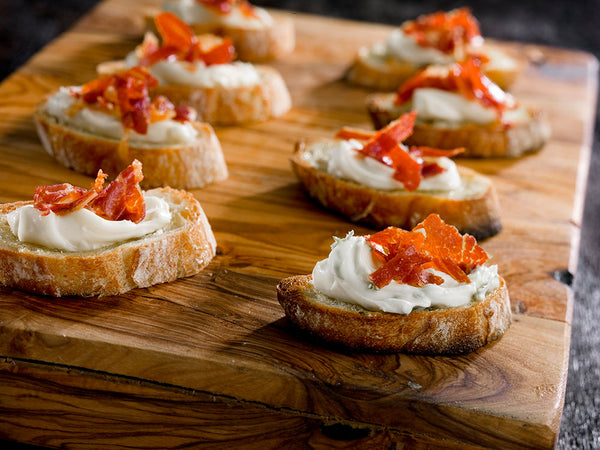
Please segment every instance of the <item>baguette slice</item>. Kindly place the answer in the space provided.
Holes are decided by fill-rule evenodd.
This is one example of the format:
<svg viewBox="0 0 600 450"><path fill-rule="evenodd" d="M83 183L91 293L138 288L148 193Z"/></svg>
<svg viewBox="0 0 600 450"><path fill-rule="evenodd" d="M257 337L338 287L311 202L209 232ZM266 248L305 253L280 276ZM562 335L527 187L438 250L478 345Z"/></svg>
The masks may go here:
<svg viewBox="0 0 600 450"><path fill-rule="evenodd" d="M232 125L265 121L283 115L291 108L291 98L286 85L279 72L268 66L255 66L260 75L260 82L254 85L234 87L225 87L219 85L212 87L173 85L161 85L151 90L151 96L164 95L177 105L184 105L196 109L200 120L216 125Z"/></svg>
<svg viewBox="0 0 600 450"><path fill-rule="evenodd" d="M197 200L189 192L171 189L167 187L148 191L154 195L159 196L168 202L172 213L172 221L163 231L96 250L81 252L68 252L53 250L20 242L11 232L6 216L9 212L33 202L17 202L0 205L0 285L11 287L30 292L53 296L103 296L120 294L133 289L171 281L196 274L210 262L216 251L216 241L206 216Z"/></svg>
<svg viewBox="0 0 600 450"><path fill-rule="evenodd" d="M340 301L316 291L312 283L312 275L301 275L283 279L277 286L277 297L288 319L299 327L325 340L354 349L436 355L441 354L452 355L470 352L499 338L511 323L510 301L505 281L500 277L500 287L481 301L476 301L460 307L434 308L413 311L407 315L391 313L369 311L361 307Z"/></svg>
<svg viewBox="0 0 600 450"><path fill-rule="evenodd" d="M228 177L228 171L219 140L211 126L205 123L193 122L194 126L198 132L197 138L192 144L135 146L127 145L120 148L119 140L96 135L70 126L66 123L62 123L38 107L33 116L39 137L45 150L62 164L86 175L95 176L100 168L107 173L119 173L135 159L142 161L145 177L141 184L145 188L168 186L185 189L201 188L211 183L221 181Z"/></svg>
<svg viewBox="0 0 600 450"><path fill-rule="evenodd" d="M337 212L354 222L365 223L379 229L389 226L395 226L406 229L411 229L432 213L436 213L447 223L453 225L462 233L468 233L481 240L496 234L502 229L500 209L495 189L489 179L468 168L458 166L463 185L470 193L462 198L450 198L445 191L426 192L411 192L403 190L389 191L379 190L364 186L352 181L334 177L325 171L316 168L308 162L305 153L312 151L311 142L299 142L291 158L291 165L297 177L310 197L316 200L326 208Z"/></svg>
<svg viewBox="0 0 600 450"><path fill-rule="evenodd" d="M245 28L241 26L224 25L220 23L192 23L187 25L198 35L208 33L231 38L236 51L237 59L244 62L259 63L281 58L295 50L295 28L293 20L289 17L279 16L273 20L272 25L259 28ZM145 16L147 30L158 33L154 20L154 14L149 14Z"/></svg>
<svg viewBox="0 0 600 450"><path fill-rule="evenodd" d="M426 146L443 149L448 149L464 147L465 151L458 157L475 157L479 158L506 157L518 157L538 150L550 139L550 127L540 110L526 109L527 118L511 124L497 122L487 125L482 125L467 123L457 126L443 123L421 122L417 118L412 135L404 141L409 145ZM406 111L394 104L396 93L374 93L367 96L366 107L374 125L378 129L383 127Z"/></svg>
<svg viewBox="0 0 600 450"><path fill-rule="evenodd" d="M360 86L380 91L390 91L395 90L406 81L422 70L424 66L416 65L410 62L391 58L382 59L370 57L368 47L363 47L359 51L355 60L346 73L346 78L350 83ZM484 52L504 62L500 64L494 64L494 60L487 64L483 64L483 72L496 84L504 90L508 89L516 80L523 69L523 62L513 58L498 48L486 45L488 51Z"/></svg>

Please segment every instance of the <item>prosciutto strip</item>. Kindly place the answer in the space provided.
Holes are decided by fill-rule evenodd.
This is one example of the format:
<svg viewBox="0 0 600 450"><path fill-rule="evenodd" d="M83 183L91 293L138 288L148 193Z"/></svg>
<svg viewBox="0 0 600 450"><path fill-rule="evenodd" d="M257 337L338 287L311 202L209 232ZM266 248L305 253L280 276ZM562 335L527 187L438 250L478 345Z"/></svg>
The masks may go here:
<svg viewBox="0 0 600 450"><path fill-rule="evenodd" d="M406 190L413 191L417 189L422 179L431 176L444 172L446 170L434 162L425 162L422 157L439 157L444 156L451 157L465 150L464 149L444 150L425 147L412 147L408 149L401 143L412 134L417 113L414 111L401 116L381 130L376 132L372 132L348 128L341 129L335 136L341 139L356 139L364 142L363 147L357 151L364 156L373 158L394 169L393 178L402 183Z"/></svg>
<svg viewBox="0 0 600 450"><path fill-rule="evenodd" d="M114 181L103 188L107 175L100 170L94 182L89 190L74 186L68 183L36 187L34 194L34 207L46 215L52 212L59 215L67 214L85 208L108 220L129 220L135 223L141 222L145 216L145 203L139 183L143 178L142 167L141 163L136 160L119 174Z"/></svg>
<svg viewBox="0 0 600 450"><path fill-rule="evenodd" d="M369 279L377 288L381 288L394 281L403 284L419 287L429 284L441 284L444 280L430 271L432 269L445 273L461 283L471 283L468 274L477 267L487 261L488 255L482 248L477 245L475 238L467 234L461 235L456 228L443 222L437 214L432 214L410 231L403 230L395 227L389 227L365 239L373 251L373 258L377 266L376 270L369 275Z"/></svg>
<svg viewBox="0 0 600 450"><path fill-rule="evenodd" d="M139 66L150 66L160 61L173 59L190 62L202 61L207 65L231 63L235 55L235 50L230 38L215 38L216 44L206 48L202 41L196 36L189 26L174 14L169 12L162 12L155 17L155 24L162 38L162 42L160 46L149 43L141 46L141 56L139 60Z"/></svg>
<svg viewBox="0 0 600 450"><path fill-rule="evenodd" d="M414 20L408 22L402 27L402 31L406 34L412 36L420 46L435 48L447 54L453 53L458 48L462 48L474 42L482 39L478 23L468 7L464 7L448 12L437 12L430 14L421 16Z"/></svg>
<svg viewBox="0 0 600 450"><path fill-rule="evenodd" d="M513 97L505 92L482 73L480 65L481 61L470 57L467 61L454 63L449 70L432 70L431 68L423 70L400 86L397 92L395 100L396 105L404 104L411 99L415 90L421 88L432 88L459 93L468 99L476 100L485 107L494 108L499 114L503 111L514 107L515 103Z"/></svg>

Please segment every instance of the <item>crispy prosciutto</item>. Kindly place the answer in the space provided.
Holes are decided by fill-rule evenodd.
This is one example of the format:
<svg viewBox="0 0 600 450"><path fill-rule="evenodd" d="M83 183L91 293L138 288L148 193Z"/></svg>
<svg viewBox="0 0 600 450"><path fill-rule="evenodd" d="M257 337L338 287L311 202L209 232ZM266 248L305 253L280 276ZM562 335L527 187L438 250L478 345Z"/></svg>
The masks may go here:
<svg viewBox="0 0 600 450"><path fill-rule="evenodd" d="M80 91L72 91L72 95L76 98L82 100L85 104L92 105L96 104L105 111L119 116L125 129L132 129L141 134L146 134L151 114L151 102L149 97L148 90L158 85L158 81L145 69L135 67L130 69L98 78L83 85Z"/></svg>
<svg viewBox="0 0 600 450"><path fill-rule="evenodd" d="M222 15L230 14L235 6L239 7L240 11L247 17L256 17L256 14L252 5L248 1L244 0L195 0L200 4Z"/></svg>
<svg viewBox="0 0 600 450"><path fill-rule="evenodd" d="M415 90L421 88L433 88L458 93L468 99L477 101L485 107L494 108L500 115L503 111L515 107L514 98L503 90L482 73L479 60L470 57L467 61L455 63L448 69L436 67L431 67L423 70L400 86L397 92L395 100L396 105L403 104L411 99Z"/></svg>
<svg viewBox="0 0 600 450"><path fill-rule="evenodd" d="M52 212L59 215L63 215L84 208L88 209L108 220L129 220L135 223L141 222L145 216L145 205L143 196L139 183L143 179L142 166L139 161L135 160L110 183L104 188L104 181L107 176L100 170L89 191L66 183L54 185L36 187L34 195L34 207L46 215Z"/></svg>
<svg viewBox="0 0 600 450"><path fill-rule="evenodd" d="M133 130L140 134L146 134L150 123L170 119L182 122L195 119L195 111L190 108L182 107L176 107L167 99L163 96L158 96L152 101L149 95L149 89L158 86L158 81L145 68L133 67L133 68L98 78L87 83L78 91L72 90L71 94L80 101L74 108L89 106L101 108L105 112L119 117L124 128Z"/></svg>
<svg viewBox="0 0 600 450"><path fill-rule="evenodd" d="M341 139L354 139L365 142L363 147L356 151L363 156L373 158L394 169L393 178L402 183L407 191L413 191L417 189L422 179L431 176L441 173L445 170L435 162L426 162L423 157L452 157L464 151L462 148L449 150L435 149L427 147L412 147L407 149L401 142L412 134L417 112L413 111L402 116L377 132L372 132L348 128L341 129L335 136Z"/></svg>
<svg viewBox="0 0 600 450"><path fill-rule="evenodd" d="M85 207L98 196L102 189L106 175L100 169L94 182L89 190L66 183L36 187L34 193L34 207L42 212L43 216L52 212L59 214L65 214Z"/></svg>
<svg viewBox="0 0 600 450"><path fill-rule="evenodd" d="M426 284L441 284L444 280L426 269L433 269L448 274L457 281L463 283L470 283L468 275L473 270L487 261L488 257L487 253L477 245L475 238L467 234L461 235L456 228L443 222L437 214L431 214L411 231L390 227L368 237L367 242L372 249L373 258L378 268L369 275L369 279L377 288L381 288L394 281L403 284L420 287Z"/></svg>
<svg viewBox="0 0 600 450"><path fill-rule="evenodd" d="M190 27L173 13L164 12L157 15L154 20L157 29L162 38L162 45L158 45L153 37L146 38L144 42L138 47L139 65L147 67L164 60L174 60L192 62L203 61L206 65L223 64L233 61L235 51L231 39L212 36L208 39L202 39L194 34Z"/></svg>
<svg viewBox="0 0 600 450"><path fill-rule="evenodd" d="M434 48L447 54L454 53L457 49L461 49L469 45L479 45L482 39L478 23L468 7L464 7L448 12L437 12L427 15L421 16L414 20L405 23L402 27L402 31L406 34L411 36L420 46Z"/></svg>

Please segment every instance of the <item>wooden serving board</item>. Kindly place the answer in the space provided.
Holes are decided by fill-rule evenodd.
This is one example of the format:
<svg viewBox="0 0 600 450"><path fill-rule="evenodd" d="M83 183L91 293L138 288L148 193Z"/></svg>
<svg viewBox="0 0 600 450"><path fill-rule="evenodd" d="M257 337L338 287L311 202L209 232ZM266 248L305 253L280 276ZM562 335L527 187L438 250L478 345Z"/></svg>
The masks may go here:
<svg viewBox="0 0 600 450"><path fill-rule="evenodd" d="M556 444L567 376L572 301L570 289L556 280L555 272L575 268L583 189L589 158L596 97L597 61L590 55L574 51L506 43L505 47L532 60L512 92L524 103L544 109L553 127L553 139L537 154L514 160L461 161L493 178L500 196L505 230L482 243L508 283L515 321L499 342L460 357L432 357L350 352L326 346L292 329L276 300L275 286L282 277L310 272L315 262L327 256L333 236L343 236L351 229L362 235L374 231L348 222L309 201L294 178L288 160L297 139L330 135L343 125L371 128L363 103L367 91L347 85L341 80L358 47L385 38L390 27L294 14L297 30L297 48L294 54L273 65L281 71L293 96L294 108L282 118L261 124L217 129L230 170L229 180L193 192L207 212L218 242L218 253L208 268L197 276L113 297L83 299L42 297L0 287L0 438L54 447L172 448L197 444L270 448L291 447L387 448L402 442L411 448L427 445L449 448L481 447L548 448ZM81 84L95 77L95 66L102 61L121 58L140 41L143 29L143 7L156 3L106 0L71 31L58 38L0 86L0 202L30 199L36 185L66 182L88 187L90 179L62 167L43 151L30 115L42 96L63 85Z"/></svg>

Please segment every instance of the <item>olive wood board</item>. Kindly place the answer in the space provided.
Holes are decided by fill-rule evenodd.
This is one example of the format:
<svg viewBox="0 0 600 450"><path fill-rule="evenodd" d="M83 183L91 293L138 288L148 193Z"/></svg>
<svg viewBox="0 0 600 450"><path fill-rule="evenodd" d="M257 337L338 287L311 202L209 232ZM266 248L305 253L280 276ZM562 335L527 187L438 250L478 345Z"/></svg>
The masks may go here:
<svg viewBox="0 0 600 450"><path fill-rule="evenodd" d="M333 236L373 233L372 229L345 221L307 199L294 177L288 162L296 140L330 136L343 125L371 128L363 103L367 90L348 85L342 78L359 47L385 38L392 27L273 10L275 16L290 15L295 19L297 44L294 53L272 64L281 72L292 94L294 108L283 117L260 124L217 128L231 175L227 180L193 192L206 212L218 242L217 257L197 276L108 298L49 298L0 287L0 438L53 447L173 448L182 446L287 447L385 448L402 443L408 448L437 447L551 448L556 445L566 383L571 327L572 293L556 274L575 270L582 202L590 153L597 89L597 61L589 53L501 41L496 43L528 60L528 65L511 91L522 103L543 109L552 126L552 139L540 152L519 159L458 160L494 179L503 212L503 232L481 243L509 285L514 322L500 341L467 355L452 357L354 352L326 345L291 327L276 299L275 286L283 276L310 273L315 262L327 256ZM145 12L157 3L105 0L68 32L56 39L0 85L0 202L30 199L36 185L67 182L87 188L91 179L62 167L43 150L32 122L32 112L43 96L64 85L81 84L95 77L96 64L123 57L142 37Z"/></svg>

